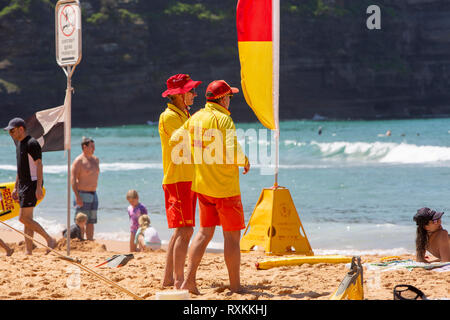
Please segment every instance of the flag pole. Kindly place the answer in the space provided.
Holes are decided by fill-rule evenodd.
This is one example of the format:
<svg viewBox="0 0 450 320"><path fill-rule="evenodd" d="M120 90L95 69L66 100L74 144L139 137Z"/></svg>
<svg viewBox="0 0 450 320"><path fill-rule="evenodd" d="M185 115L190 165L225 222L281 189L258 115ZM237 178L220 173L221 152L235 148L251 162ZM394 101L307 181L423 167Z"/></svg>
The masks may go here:
<svg viewBox="0 0 450 320"><path fill-rule="evenodd" d="M280 0L272 0L272 37L273 53L272 57L273 61L273 74L272 78L273 92L273 106L275 125L276 125L275 132L275 177L274 188L278 187L279 158L279 140L280 136L279 119L279 76L280 54Z"/></svg>
<svg viewBox="0 0 450 320"><path fill-rule="evenodd" d="M79 0L58 0L55 9L55 33L56 61L64 72L67 78L67 86L64 105L65 109L64 142L64 148L67 152L68 159L67 168L67 255L70 256L70 236L71 182L71 97L73 89L71 83L72 76L76 67L81 62L82 53L81 10Z"/></svg>
<svg viewBox="0 0 450 320"><path fill-rule="evenodd" d="M71 211L70 213L71 207L71 171L71 98L72 92L71 79L74 69L75 68L71 66L67 66L66 77L67 75L67 87L66 96L67 100L66 104L67 120L66 124L67 128L65 131L66 136L65 141L67 153L67 160L68 158L67 167L67 230L66 234L67 238L67 256L70 256L70 229L71 217L70 219Z"/></svg>

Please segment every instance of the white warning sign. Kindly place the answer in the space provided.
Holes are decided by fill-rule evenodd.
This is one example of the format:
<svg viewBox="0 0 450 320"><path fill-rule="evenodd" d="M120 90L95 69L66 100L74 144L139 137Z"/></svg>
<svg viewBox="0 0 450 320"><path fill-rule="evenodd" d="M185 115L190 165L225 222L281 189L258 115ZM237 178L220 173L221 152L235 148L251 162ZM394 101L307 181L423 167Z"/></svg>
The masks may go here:
<svg viewBox="0 0 450 320"><path fill-rule="evenodd" d="M61 67L66 66L77 65L81 59L81 11L79 1L75 0L59 0L55 8L55 23L56 45L56 61Z"/></svg>

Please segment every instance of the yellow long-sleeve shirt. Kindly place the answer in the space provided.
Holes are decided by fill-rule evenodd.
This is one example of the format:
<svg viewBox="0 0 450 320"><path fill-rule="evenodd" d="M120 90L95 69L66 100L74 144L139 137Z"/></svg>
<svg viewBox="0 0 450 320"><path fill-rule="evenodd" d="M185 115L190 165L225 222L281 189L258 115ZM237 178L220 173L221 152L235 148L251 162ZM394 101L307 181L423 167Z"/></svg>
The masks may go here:
<svg viewBox="0 0 450 320"><path fill-rule="evenodd" d="M240 195L239 176L239 166L244 166L248 163L248 159L243 152L237 140L236 133L236 128L228 110L220 105L212 102L208 102L205 107L197 112L184 123L182 127L173 134L170 143L172 145L180 144L185 146L187 139L190 143L191 147L191 159L194 165L194 173L193 177L192 190L199 193L218 198L230 197Z"/></svg>
<svg viewBox="0 0 450 320"><path fill-rule="evenodd" d="M169 143L172 134L178 129L189 119L190 115L181 110L172 104L168 103L165 111L161 113L159 120L159 132L161 141L162 153L163 171L164 173L163 184L171 184L179 182L192 181L194 169L191 161L178 162L177 159L189 156L185 154L183 155L181 150L178 155L175 155L174 146L170 146Z"/></svg>

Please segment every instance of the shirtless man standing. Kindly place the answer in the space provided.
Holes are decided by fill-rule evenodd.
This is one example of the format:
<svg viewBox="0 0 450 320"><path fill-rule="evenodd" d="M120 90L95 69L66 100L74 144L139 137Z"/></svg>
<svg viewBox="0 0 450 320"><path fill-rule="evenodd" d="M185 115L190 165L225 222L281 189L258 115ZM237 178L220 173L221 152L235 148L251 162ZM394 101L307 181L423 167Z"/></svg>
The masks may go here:
<svg viewBox="0 0 450 320"><path fill-rule="evenodd" d="M99 159L94 155L95 147L94 141L90 138L83 137L81 144L82 152L74 161L71 168L71 178L72 188L75 194L75 198L76 214L82 212L88 216L88 220L86 226L86 240L93 240L94 230L94 225L97 221L98 197L96 192L100 170L99 165Z"/></svg>

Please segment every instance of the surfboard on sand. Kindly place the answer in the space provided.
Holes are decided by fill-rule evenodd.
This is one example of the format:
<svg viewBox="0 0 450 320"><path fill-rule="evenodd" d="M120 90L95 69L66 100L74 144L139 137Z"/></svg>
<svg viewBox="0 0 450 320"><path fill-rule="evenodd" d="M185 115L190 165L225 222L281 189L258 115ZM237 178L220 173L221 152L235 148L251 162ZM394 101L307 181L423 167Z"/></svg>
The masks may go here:
<svg viewBox="0 0 450 320"><path fill-rule="evenodd" d="M256 268L260 270L283 266L289 266L305 264L330 263L328 264L344 263L348 263L352 261L352 257L345 256L341 255L324 255L320 256L296 256L282 257L263 260L256 263Z"/></svg>
<svg viewBox="0 0 450 320"><path fill-rule="evenodd" d="M19 215L20 207L18 201L13 200L12 193L14 189L15 182L8 182L6 183L0 183L0 221L5 221L15 217ZM43 188L44 197L45 195L45 188ZM42 199L37 202L38 205L42 200Z"/></svg>

